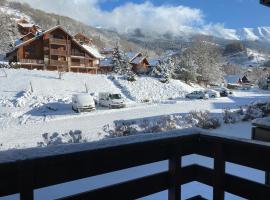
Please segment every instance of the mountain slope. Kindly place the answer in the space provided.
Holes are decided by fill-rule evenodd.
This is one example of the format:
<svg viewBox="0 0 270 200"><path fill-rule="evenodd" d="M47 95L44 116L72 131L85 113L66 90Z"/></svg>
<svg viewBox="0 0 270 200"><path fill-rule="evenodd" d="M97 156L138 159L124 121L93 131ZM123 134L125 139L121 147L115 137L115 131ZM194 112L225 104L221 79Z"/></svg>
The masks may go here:
<svg viewBox="0 0 270 200"><path fill-rule="evenodd" d="M45 30L50 28L56 25L60 22L60 24L69 32L74 35L76 33L81 32L92 38L96 46L100 48L109 47L113 47L118 43L124 50L128 50L132 49L135 51L139 51L148 52L148 54L154 54L153 52L134 43L128 41L118 34L116 32L99 29L89 26L68 17L47 13L43 11L36 9L31 8L28 4L23 4L16 2L10 2L6 0L0 0L0 14L8 16L12 21L13 30L13 34L10 35L8 39L4 39L6 44L8 42L12 44L17 37L18 39L18 31L15 30L16 24L14 19L19 19L23 17L40 26ZM0 53L6 52L7 48L0 48ZM0 38L0 43L3 43L3 39ZM6 32L10 32L10 30L6 30Z"/></svg>

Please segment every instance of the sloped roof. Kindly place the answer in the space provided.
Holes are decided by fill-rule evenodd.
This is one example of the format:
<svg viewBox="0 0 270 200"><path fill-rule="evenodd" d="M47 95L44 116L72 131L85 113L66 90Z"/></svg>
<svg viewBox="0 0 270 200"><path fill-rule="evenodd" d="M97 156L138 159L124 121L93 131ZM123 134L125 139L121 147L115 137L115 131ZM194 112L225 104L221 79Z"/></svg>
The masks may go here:
<svg viewBox="0 0 270 200"><path fill-rule="evenodd" d="M92 41L92 39L82 33L78 33L74 35L74 38L78 37L82 37L90 41Z"/></svg>
<svg viewBox="0 0 270 200"><path fill-rule="evenodd" d="M40 35L36 35L35 37L28 40L16 46L15 45L15 49L19 48L20 47L30 43L37 39L41 38L39 37L45 34L55 30L57 29L61 29L63 31L72 38L73 38L72 35L71 35L65 30L60 26L58 25L59 26L52 27L52 28L40 33Z"/></svg>
<svg viewBox="0 0 270 200"><path fill-rule="evenodd" d="M23 37L18 38L21 40L26 37L30 35L34 37L35 37L35 34L31 32L27 34L22 36Z"/></svg>
<svg viewBox="0 0 270 200"><path fill-rule="evenodd" d="M99 67L113 67L112 62L112 57L107 57L101 60L99 65L101 66Z"/></svg>
<svg viewBox="0 0 270 200"><path fill-rule="evenodd" d="M130 62L133 64L138 64L142 62L142 61L146 59L146 57L142 56L138 56L140 57L136 57Z"/></svg>
<svg viewBox="0 0 270 200"><path fill-rule="evenodd" d="M24 28L30 28L34 26L35 26L35 24L29 23L18 23L18 25Z"/></svg>
<svg viewBox="0 0 270 200"><path fill-rule="evenodd" d="M96 47L92 45L90 46L91 45L87 45L83 44L82 46L91 54L97 58L101 59L104 58L100 53Z"/></svg>

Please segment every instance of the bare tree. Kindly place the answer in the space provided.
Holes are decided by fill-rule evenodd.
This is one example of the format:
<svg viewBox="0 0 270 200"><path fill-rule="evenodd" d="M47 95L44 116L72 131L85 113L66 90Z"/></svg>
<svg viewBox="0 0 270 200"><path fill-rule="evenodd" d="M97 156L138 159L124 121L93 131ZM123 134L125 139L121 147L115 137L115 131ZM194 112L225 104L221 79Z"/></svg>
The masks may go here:
<svg viewBox="0 0 270 200"><path fill-rule="evenodd" d="M204 80L210 83L221 83L223 80L224 75L222 70L222 66L224 63L223 57L222 56L221 51L215 43L213 43L211 39L200 38L196 38L193 42L191 49L192 54L194 63L197 67L197 72L200 77Z"/></svg>
<svg viewBox="0 0 270 200"><path fill-rule="evenodd" d="M64 74L68 71L67 70L65 66L58 66L57 69L58 73L58 77L60 80L64 80L63 79Z"/></svg>

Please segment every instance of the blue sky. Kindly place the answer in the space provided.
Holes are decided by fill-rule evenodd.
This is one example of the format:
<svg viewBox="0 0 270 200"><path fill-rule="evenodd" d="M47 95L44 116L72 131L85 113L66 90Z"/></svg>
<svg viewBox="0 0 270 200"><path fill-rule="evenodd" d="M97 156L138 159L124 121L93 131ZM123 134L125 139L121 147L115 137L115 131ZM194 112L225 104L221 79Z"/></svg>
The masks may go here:
<svg viewBox="0 0 270 200"><path fill-rule="evenodd" d="M165 0L150 0L155 6L166 5L172 5L176 6L181 5L199 9L203 11L205 21L209 23L221 23L225 25L225 27L230 28L254 27L263 26L270 26L270 8L265 7L259 4L259 0ZM139 3L146 2L143 0L132 0L128 1L124 0L104 0L100 5L101 9L110 11L117 7L122 5L128 2Z"/></svg>
<svg viewBox="0 0 270 200"><path fill-rule="evenodd" d="M18 0L21 2L27 2L32 6L46 11L62 15L65 15L95 27L100 27L116 31L119 33L132 33L138 29L147 34L165 34L169 33L175 35L189 35L194 33L212 35L228 39L239 39L238 33L242 31L242 28L255 28L261 26L266 26L270 27L270 8L261 5L258 0L165 0L99 0Z"/></svg>

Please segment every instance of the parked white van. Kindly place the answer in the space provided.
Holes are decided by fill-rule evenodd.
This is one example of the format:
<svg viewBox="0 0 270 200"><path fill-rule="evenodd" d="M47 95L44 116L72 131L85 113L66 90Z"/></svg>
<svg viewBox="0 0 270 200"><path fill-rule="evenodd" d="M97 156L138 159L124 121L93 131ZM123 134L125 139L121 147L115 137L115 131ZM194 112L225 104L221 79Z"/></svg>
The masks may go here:
<svg viewBox="0 0 270 200"><path fill-rule="evenodd" d="M72 109L77 112L89 112L95 110L95 103L93 97L88 94L77 94L72 96Z"/></svg>
<svg viewBox="0 0 270 200"><path fill-rule="evenodd" d="M105 92L103 93L99 93L99 105L106 107L113 108L122 108L126 106L125 102L121 95L122 94L105 93Z"/></svg>

